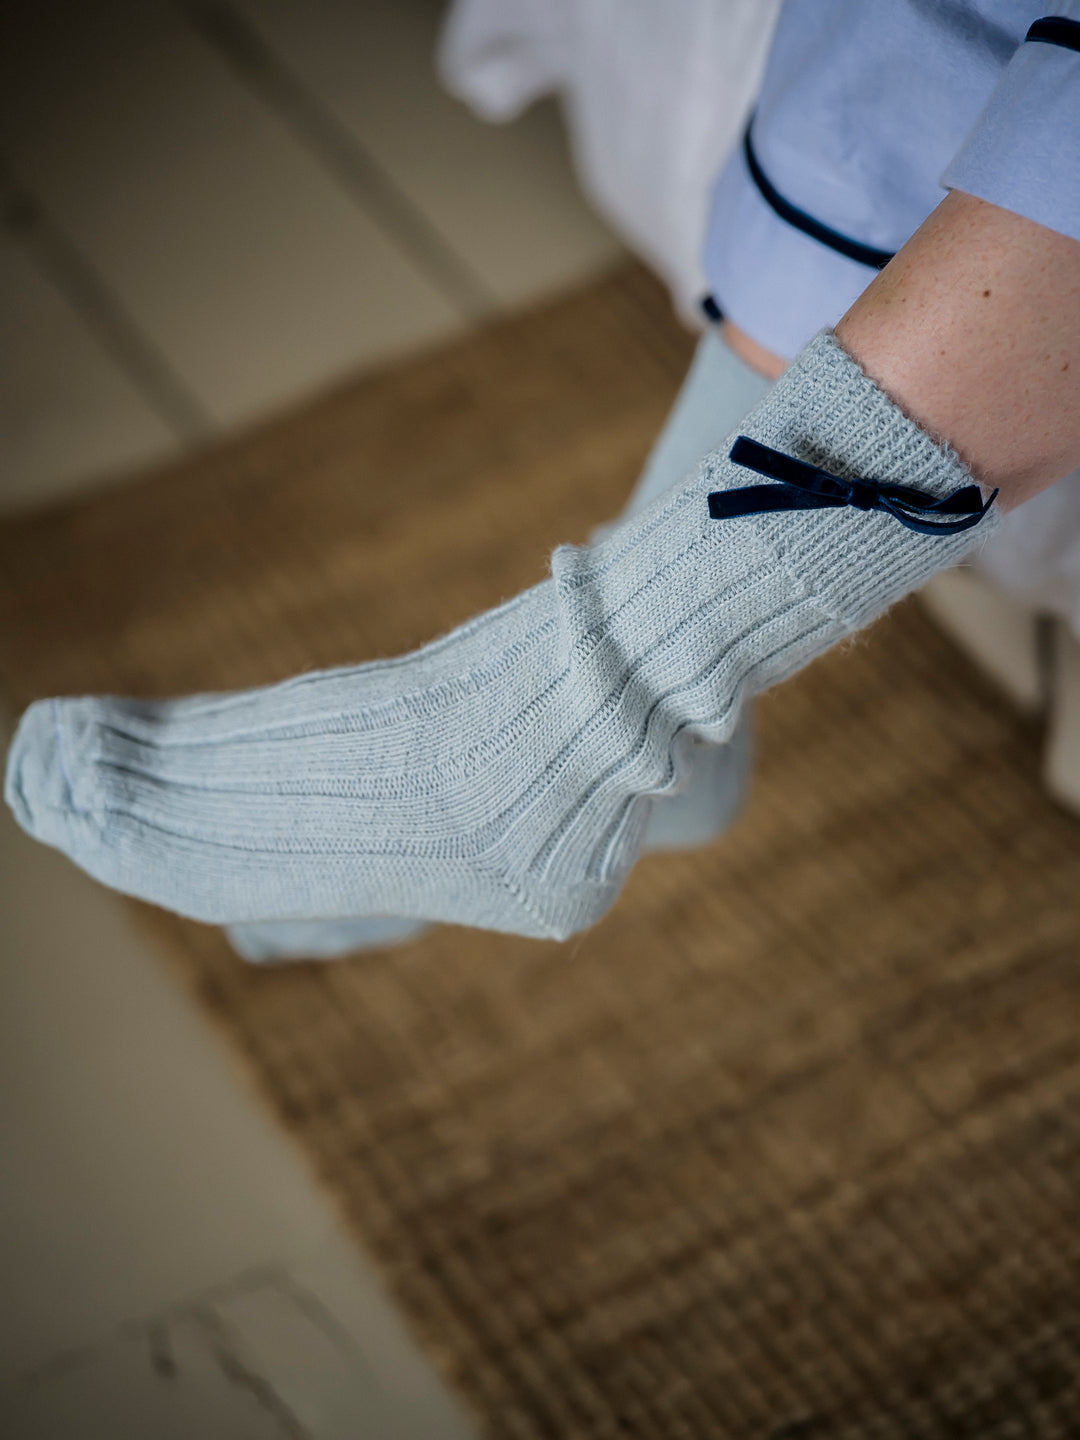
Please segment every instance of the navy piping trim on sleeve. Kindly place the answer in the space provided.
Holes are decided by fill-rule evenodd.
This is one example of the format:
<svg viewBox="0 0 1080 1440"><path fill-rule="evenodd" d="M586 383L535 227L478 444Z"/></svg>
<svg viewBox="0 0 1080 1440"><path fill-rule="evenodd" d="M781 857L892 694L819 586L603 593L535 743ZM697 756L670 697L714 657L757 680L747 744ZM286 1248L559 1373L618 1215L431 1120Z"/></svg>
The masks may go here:
<svg viewBox="0 0 1080 1440"><path fill-rule="evenodd" d="M1080 52L1080 22L1065 17L1049 16L1035 21L1030 27L1025 37L1026 41L1039 41Z"/></svg>
<svg viewBox="0 0 1080 1440"><path fill-rule="evenodd" d="M751 142L752 117L743 136L743 149L750 175L762 196L778 216L792 226L830 248L857 262L878 270L883 269L893 257L893 253L873 248L851 239L832 229L792 204L777 192L762 170Z"/></svg>

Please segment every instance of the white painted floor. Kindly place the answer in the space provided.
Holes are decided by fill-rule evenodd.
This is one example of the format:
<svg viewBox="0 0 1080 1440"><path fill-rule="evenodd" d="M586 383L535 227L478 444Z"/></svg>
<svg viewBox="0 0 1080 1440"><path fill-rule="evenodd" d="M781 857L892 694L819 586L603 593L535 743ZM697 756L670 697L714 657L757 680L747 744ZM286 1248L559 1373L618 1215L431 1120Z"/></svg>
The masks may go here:
<svg viewBox="0 0 1080 1440"><path fill-rule="evenodd" d="M541 106L510 127L486 128L439 92L431 61L439 7L430 0L34 1L6 13L0 43L0 507L13 509L104 482L315 392L348 372L408 353L583 278L616 256L617 244L576 192L556 111ZM466 1426L293 1150L172 974L132 929L123 906L56 855L25 840L4 810L0 815L0 1434L7 1440L198 1440L465 1437Z"/></svg>

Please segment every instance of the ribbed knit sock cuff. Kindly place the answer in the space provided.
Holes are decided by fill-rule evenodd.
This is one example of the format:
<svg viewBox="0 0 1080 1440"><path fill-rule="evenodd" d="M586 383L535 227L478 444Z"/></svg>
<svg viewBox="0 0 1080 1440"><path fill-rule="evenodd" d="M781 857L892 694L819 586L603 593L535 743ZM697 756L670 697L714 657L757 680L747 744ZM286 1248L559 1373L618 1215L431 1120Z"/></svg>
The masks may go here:
<svg viewBox="0 0 1080 1440"><path fill-rule="evenodd" d="M840 477L911 486L938 497L976 482L953 450L935 441L897 406L844 349L827 329L808 343L768 396L745 420L741 431L753 439ZM718 524L752 523L780 557L796 581L821 608L852 630L866 624L895 601L984 543L996 531L1001 519L995 506L974 529L955 535L919 535L905 528L891 515L848 508L757 516ZM750 484L756 478L729 460L726 448L707 459L702 472L711 489L729 489Z"/></svg>

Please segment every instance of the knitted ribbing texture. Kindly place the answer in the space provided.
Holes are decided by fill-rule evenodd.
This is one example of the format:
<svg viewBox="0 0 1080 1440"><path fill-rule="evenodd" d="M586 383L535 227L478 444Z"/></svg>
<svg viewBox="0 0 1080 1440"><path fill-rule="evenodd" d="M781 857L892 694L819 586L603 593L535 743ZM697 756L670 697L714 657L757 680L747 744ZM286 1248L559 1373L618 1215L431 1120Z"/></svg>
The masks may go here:
<svg viewBox="0 0 1080 1440"><path fill-rule="evenodd" d="M556 549L548 580L408 657L307 675L262 690L161 702L96 698L43 701L25 713L9 754L5 796L22 826L107 884L195 918L220 923L372 914L443 920L540 937L565 938L597 920L613 902L640 851L652 799L674 784L673 745L685 733L717 743L732 735L744 699L784 679L966 552L997 525L993 510L976 531L949 537L915 535L884 513L839 509L710 520L705 495L754 481L728 459L729 439L688 480L590 546ZM810 343L740 429L752 438L837 474L914 486L939 496L972 481L956 455L930 438L869 379L827 331Z"/></svg>

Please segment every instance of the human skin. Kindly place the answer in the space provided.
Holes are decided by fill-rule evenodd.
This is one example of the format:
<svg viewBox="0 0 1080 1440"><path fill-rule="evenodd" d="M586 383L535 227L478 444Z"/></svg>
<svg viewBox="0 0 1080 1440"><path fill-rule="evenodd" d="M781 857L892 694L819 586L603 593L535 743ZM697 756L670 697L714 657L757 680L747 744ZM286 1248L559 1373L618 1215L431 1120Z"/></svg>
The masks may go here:
<svg viewBox="0 0 1080 1440"><path fill-rule="evenodd" d="M856 301L836 327L837 339L893 400L935 438L951 445L982 485L999 489L1002 509L1011 509L1080 466L1080 242L966 193L954 189ZM758 345L745 332L725 322L727 343L749 364L773 379L783 372L787 361Z"/></svg>

